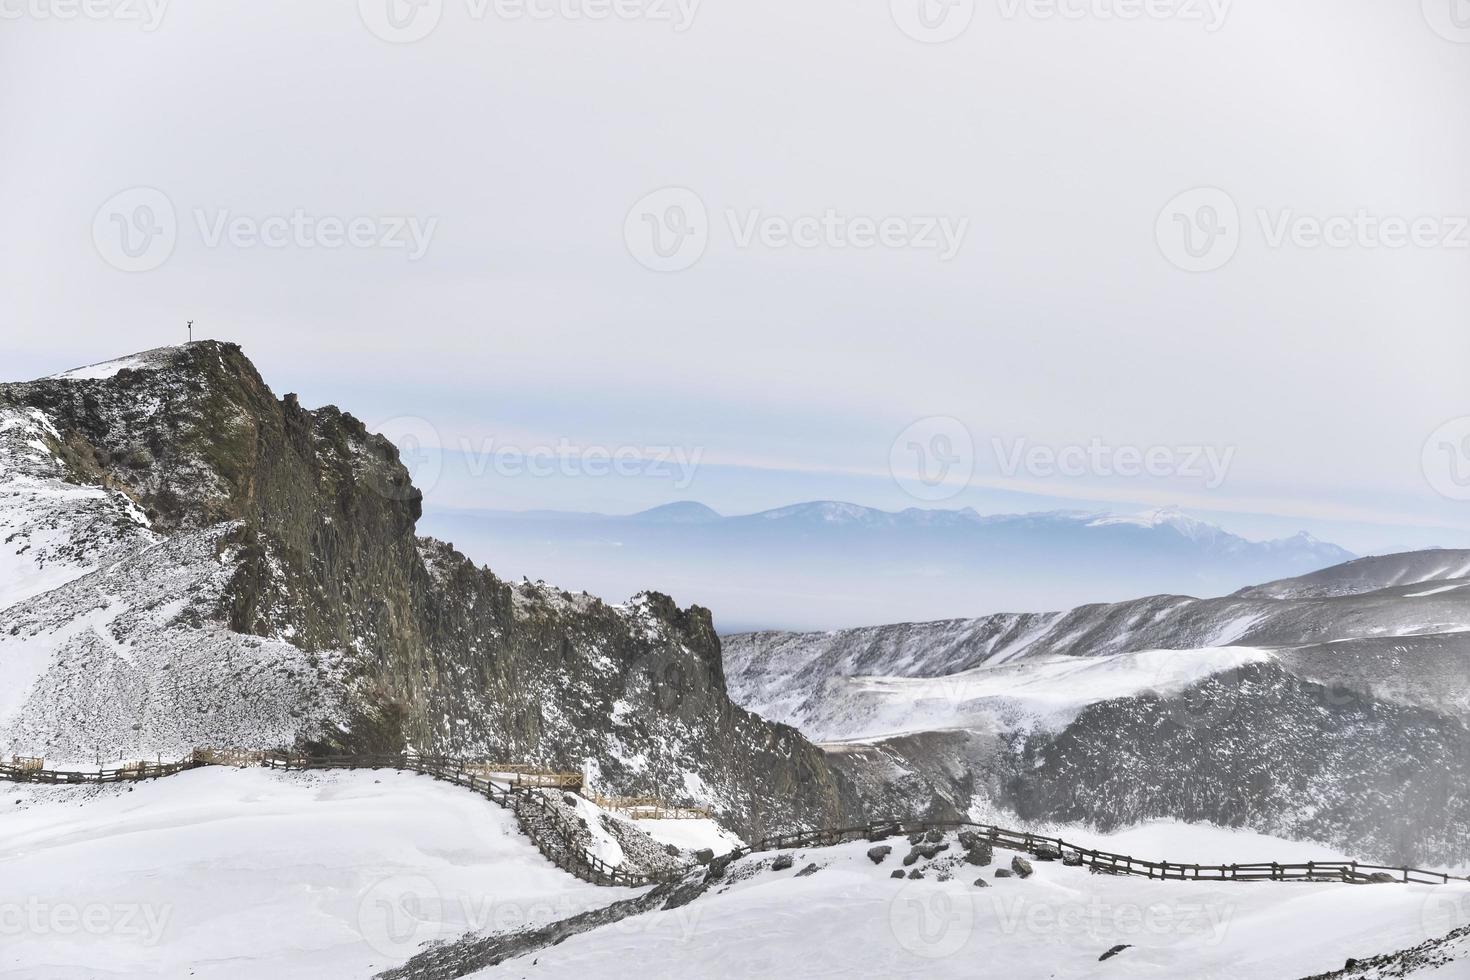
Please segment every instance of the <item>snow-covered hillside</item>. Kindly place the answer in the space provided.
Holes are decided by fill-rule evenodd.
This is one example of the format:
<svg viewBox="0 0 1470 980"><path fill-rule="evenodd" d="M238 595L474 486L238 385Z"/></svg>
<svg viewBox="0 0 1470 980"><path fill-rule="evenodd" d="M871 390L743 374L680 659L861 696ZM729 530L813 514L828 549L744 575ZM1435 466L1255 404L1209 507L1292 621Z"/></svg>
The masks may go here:
<svg viewBox="0 0 1470 980"><path fill-rule="evenodd" d="M1470 894L1470 886L1373 886L1163 882L1096 875L1054 863L1035 863L1031 878L997 878L996 867L1009 867L1010 852L996 851L994 866L978 867L956 861L952 836L949 853L905 867L899 862L909 849L903 838L888 842L894 849L875 865L867 842L790 852L791 865L774 871L775 853L753 855L732 865L722 881L686 908L649 912L470 975L479 978L642 977L675 980L694 977L872 978L908 977L1109 978L1284 980L1342 966L1347 958L1411 946L1447 931ZM893 878L895 870L920 872L923 878Z"/></svg>
<svg viewBox="0 0 1470 980"><path fill-rule="evenodd" d="M543 859L502 808L451 784L391 771L304 773L209 768L129 787L0 786L0 908L25 917L20 931L1 921L0 975L37 980L79 980L101 976L212 980L347 980L395 970L395 976L442 976L446 964L474 967L478 941L571 920L646 892L585 885ZM1015 855L998 849L984 866L970 863L952 832L937 855L903 862L911 847L903 838L751 855L728 866L684 903L632 915L552 944L530 942L524 954L469 975L488 977L973 977L1296 977L1341 966L1342 961L1417 945L1453 929L1470 903L1470 886L1166 882L1095 875L1057 863L1032 861L1032 877L997 877ZM1085 838L1083 828L1064 828L1065 837L1146 857L1207 861L1337 859L1341 855L1263 836L1198 826L1156 823L1117 836ZM434 943L446 943L437 968L415 971L413 958Z"/></svg>
<svg viewBox="0 0 1470 980"><path fill-rule="evenodd" d="M1354 595L1399 587L1443 583L1460 583L1470 578L1470 551L1435 549L1409 553L1367 557L1294 578L1280 580L1241 590L1238 594L1246 597L1293 598L1323 598Z"/></svg>
<svg viewBox="0 0 1470 980"><path fill-rule="evenodd" d="M1470 553L1425 552L1363 561L1213 599L1164 595L1049 614L1010 615L807 634L768 632L725 637L724 651L730 687L742 704L820 740L846 743L830 756L868 798L883 796L892 808L925 807L961 814L998 811L1040 820L1089 820L1110 828L1154 818L1204 819L1312 840L1397 862L1470 863L1470 804L1456 788L1470 775L1470 581L1463 577Z"/></svg>
<svg viewBox="0 0 1470 980"><path fill-rule="evenodd" d="M24 410L0 405L0 610L59 586L126 553L157 540L143 514L123 492L98 485L89 486L67 481L68 469L58 455L62 438L45 414L35 409Z"/></svg>
<svg viewBox="0 0 1470 980"><path fill-rule="evenodd" d="M44 787L0 785L0 976L29 980L79 980L103 976L161 980L341 980L363 978L407 960L424 942L457 938L466 931L534 926L610 903L633 893L584 883L551 865L520 832L511 814L474 793L420 776L390 772L296 773L208 768L134 786Z"/></svg>

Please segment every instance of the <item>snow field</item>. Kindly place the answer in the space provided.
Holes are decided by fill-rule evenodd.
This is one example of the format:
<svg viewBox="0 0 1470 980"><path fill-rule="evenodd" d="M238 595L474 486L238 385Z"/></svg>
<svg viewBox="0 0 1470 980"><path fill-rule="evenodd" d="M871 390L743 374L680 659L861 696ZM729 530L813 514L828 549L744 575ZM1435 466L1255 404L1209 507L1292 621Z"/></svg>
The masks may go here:
<svg viewBox="0 0 1470 980"><path fill-rule="evenodd" d="M202 978L209 980L359 980L409 959L425 941L457 938L467 931L516 929L562 918L636 894L632 890L591 886L555 868L519 833L513 815L472 792L422 776L391 772L296 773L208 768L108 792L0 784L0 977L30 980L78 980L97 977Z"/></svg>
<svg viewBox="0 0 1470 980"><path fill-rule="evenodd" d="M1281 980L1341 967L1346 958L1410 946L1448 930L1461 910L1470 910L1470 884L1439 886L1170 882L1106 876L1039 861L1033 878L996 879L995 868L1008 866L1013 852L997 850L991 867L958 866L950 881L939 881L933 869L921 880L890 878L909 849L904 837L884 842L895 848L879 866L867 858L870 842L796 851L790 870L770 871L771 853L750 856L732 866L723 885L686 908L640 916L640 921L582 934L534 955L479 972L475 977L607 978L887 978L891 977L1110 978ZM1131 946L1105 962L1098 958L1117 944ZM797 876L811 862L821 870Z"/></svg>

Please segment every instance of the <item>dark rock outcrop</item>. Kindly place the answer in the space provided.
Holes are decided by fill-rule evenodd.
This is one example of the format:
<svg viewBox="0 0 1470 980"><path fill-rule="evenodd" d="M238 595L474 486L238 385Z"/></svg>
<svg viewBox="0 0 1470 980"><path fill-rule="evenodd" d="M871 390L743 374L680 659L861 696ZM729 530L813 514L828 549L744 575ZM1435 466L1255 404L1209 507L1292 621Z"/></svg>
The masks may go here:
<svg viewBox="0 0 1470 980"><path fill-rule="evenodd" d="M726 693L720 643L707 609L681 609L667 596L648 592L621 606L539 585L512 585L443 543L415 536L423 501L393 444L335 406L307 411L292 394L278 400L236 345L209 341L142 354L108 377L60 378L0 386L0 407L39 411L58 433L51 447L74 482L117 489L136 502L159 535L223 527L218 551L232 571L215 608L204 616L238 634L285 641L308 653L342 659L345 715L302 720L300 748L321 752L418 751L525 762L559 770L591 770L612 791L708 804L742 836L838 822L851 791L840 784L821 751L788 726L772 724L734 705ZM130 743L103 747L130 757L187 751L190 746L146 744L146 731ZM704 787L697 800L688 795L689 782Z"/></svg>

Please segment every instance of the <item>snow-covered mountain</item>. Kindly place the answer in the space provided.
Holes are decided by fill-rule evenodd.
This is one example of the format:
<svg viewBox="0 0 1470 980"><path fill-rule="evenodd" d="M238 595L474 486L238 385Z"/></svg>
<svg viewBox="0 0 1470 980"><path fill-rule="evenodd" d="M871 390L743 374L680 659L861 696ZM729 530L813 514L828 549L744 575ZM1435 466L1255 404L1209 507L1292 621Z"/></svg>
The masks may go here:
<svg viewBox="0 0 1470 980"><path fill-rule="evenodd" d="M589 771L606 790L709 804L736 828L838 820L839 788L823 754L796 733L735 707L726 696L719 643L708 611L646 592L619 606L540 584L511 585L443 543L415 533L422 502L392 444L335 407L308 411L291 395L278 400L235 345L203 342L145 353L0 390L0 752L74 761L178 757L197 747L426 750Z"/></svg>
<svg viewBox="0 0 1470 980"><path fill-rule="evenodd" d="M1251 541L1170 508L1131 516L1079 511L984 516L969 508L886 511L839 501L808 502L745 515L723 516L703 504L685 501L626 516L562 512L429 511L424 523L435 535L494 553L505 572L552 579L598 593L623 594L648 581L677 580L681 593L713 609L724 629L780 627L806 629L903 619L975 614L1007 608L1037 610L1158 592L1219 595L1259 582L1309 572L1351 559L1353 554L1304 534L1273 541Z"/></svg>
<svg viewBox="0 0 1470 980"><path fill-rule="evenodd" d="M844 743L832 751L869 794L939 800L929 804L962 812L999 805L1032 819L1085 820L1112 827L1156 817L1206 820L1308 839L1397 859L1470 863L1470 801L1457 790L1470 772L1470 552L1428 552L1356 561L1300 579L1279 581L1216 599L1158 596L1122 603L1083 606L1064 613L1011 615L808 634L768 632L725 637L726 672L736 700L768 717L794 725L818 741Z"/></svg>

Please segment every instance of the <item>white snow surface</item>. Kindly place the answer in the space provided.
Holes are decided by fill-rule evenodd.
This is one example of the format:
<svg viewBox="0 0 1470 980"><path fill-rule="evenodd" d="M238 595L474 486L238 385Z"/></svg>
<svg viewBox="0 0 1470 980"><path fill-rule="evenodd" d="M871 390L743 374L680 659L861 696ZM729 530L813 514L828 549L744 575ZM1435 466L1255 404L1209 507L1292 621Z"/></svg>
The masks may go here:
<svg viewBox="0 0 1470 980"><path fill-rule="evenodd" d="M710 849L716 854L724 854L744 845L744 841L712 819L641 819L630 821L640 830L661 844L670 844L687 851Z"/></svg>
<svg viewBox="0 0 1470 980"><path fill-rule="evenodd" d="M1409 947L1453 928L1460 903L1470 899L1470 883L1430 886L1155 881L1099 875L1053 863L1037 863L1033 878L996 879L994 869L1009 862L1012 852L996 850L996 865L982 869L962 866L952 879L892 880L905 846L902 839L880 866L867 859L868 842L795 852L791 870L772 872L769 853L741 860L726 875L732 884L707 894L690 906L583 933L533 955L472 974L478 978L533 977L550 980L604 977L685 980L692 977L885 978L1149 978L1160 980L1282 980L1340 968L1349 956L1362 957ZM1120 943L1131 946L1104 963L1098 957ZM797 872L813 862L820 870L798 878ZM991 887L977 888L972 881L983 877Z"/></svg>
<svg viewBox="0 0 1470 980"><path fill-rule="evenodd" d="M1213 674L1269 659L1272 654L1258 648L1225 646L1191 650L1151 650L1094 657L1046 656L984 665L962 673L932 678L896 677L830 678L824 696L802 720L803 731L816 740L828 742L889 737L905 733L963 728L1021 730L1061 730L1089 703L1153 692L1163 696L1176 694Z"/></svg>
<svg viewBox="0 0 1470 980"><path fill-rule="evenodd" d="M1405 597L1412 598L1427 597L1452 591L1464 588L1470 583L1464 582L1457 582L1452 584L1434 588L1424 591L1411 593L1407 593Z"/></svg>
<svg viewBox="0 0 1470 980"><path fill-rule="evenodd" d="M216 980L358 980L405 961L426 941L457 938L468 931L495 931L543 924L635 895L635 891L588 885L551 865L519 831L511 814L472 792L420 776L392 772L290 773L209 768L132 786L46 787L0 784L0 946L0 977L30 980L75 980L104 977ZM67 914L96 915L99 929L69 928Z"/></svg>
<svg viewBox="0 0 1470 980"><path fill-rule="evenodd" d="M219 545L230 524L179 534L0 613L0 755L9 753L77 761L153 758L181 758L200 746L259 748L293 744L315 717L343 721L345 711L335 700L342 690L347 659L331 651L309 654L284 641L237 634L211 617L234 570L233 554Z"/></svg>
<svg viewBox="0 0 1470 980"><path fill-rule="evenodd" d="M304 774L210 768L129 787L0 786L0 910L0 977L65 980L106 976L222 980L363 978L407 960L427 942L538 925L612 903L636 892L590 886L555 868L516 829L512 815L463 788L393 771ZM867 859L868 842L799 850L789 871L771 871L772 852L737 861L722 885L684 908L641 915L473 974L477 977L575 978L816 977L1215 978L1274 980L1336 969L1348 956L1365 957L1413 946L1459 926L1470 883L1430 886L1155 881L1104 876L1040 861L1030 880L994 878L1013 853L999 849L990 868L957 867L951 879L891 880L905 846L901 837L881 866ZM1332 859L1339 855L1270 837L1206 826L1159 822L1104 836L1064 827L1064 838L1145 857L1195 861ZM67 910L96 917L97 929L68 928ZM1097 957L1118 943L1131 946L1104 964ZM639 821L671 827L694 821Z"/></svg>
<svg viewBox="0 0 1470 980"><path fill-rule="evenodd" d="M50 376L43 380L67 380L78 381L109 380L125 369L138 370L155 369L166 365L170 355L181 349L177 347L161 347L116 359L76 368Z"/></svg>
<svg viewBox="0 0 1470 980"><path fill-rule="evenodd" d="M134 502L118 491L96 486L83 486L65 481L66 469L51 447L60 440L53 423L40 411L0 408L0 610L58 587L111 560L158 540Z"/></svg>

